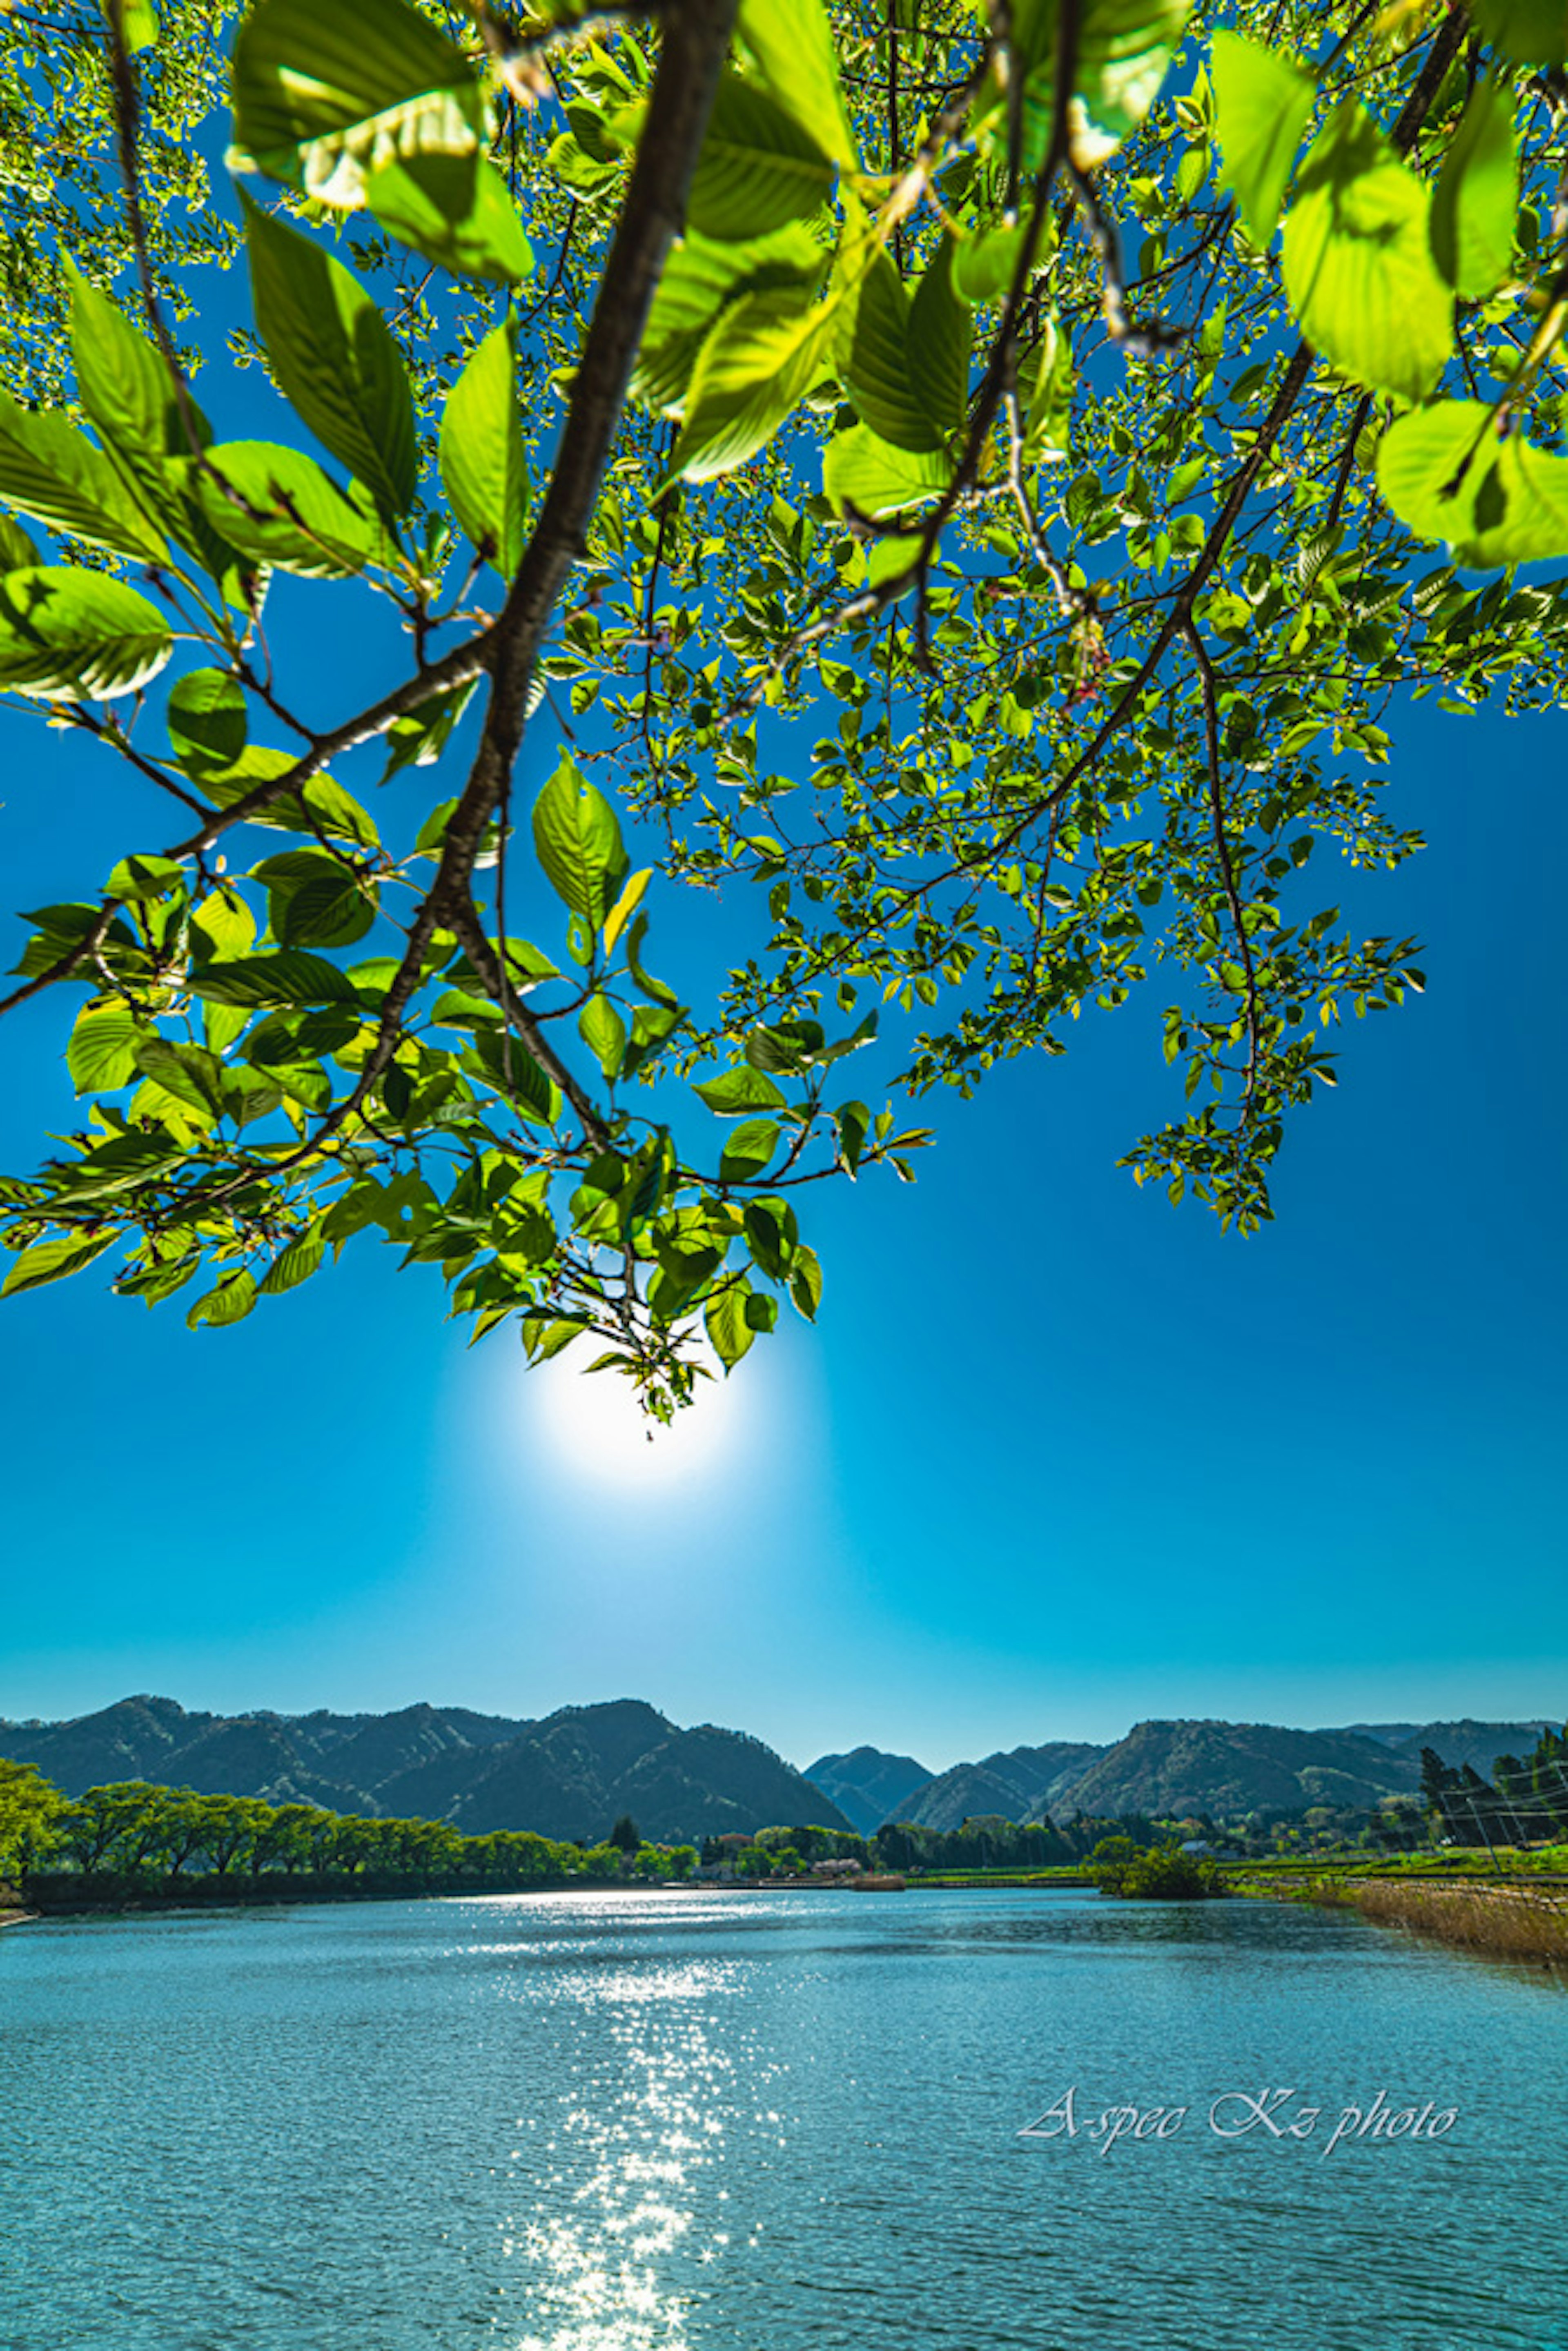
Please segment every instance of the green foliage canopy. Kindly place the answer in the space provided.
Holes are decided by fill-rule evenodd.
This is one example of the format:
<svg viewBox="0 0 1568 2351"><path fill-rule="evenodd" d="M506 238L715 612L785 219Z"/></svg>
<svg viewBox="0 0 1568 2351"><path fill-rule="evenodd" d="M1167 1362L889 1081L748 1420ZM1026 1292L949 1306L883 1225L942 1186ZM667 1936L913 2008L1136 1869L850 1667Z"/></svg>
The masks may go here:
<svg viewBox="0 0 1568 2351"><path fill-rule="evenodd" d="M1563 91L1531 11L1177 1L686 0L582 18L389 0L257 0L236 27L231 11L109 0L107 16L32 24L7 57L3 136L28 221L6 220L11 301L0 439L0 691L96 739L141 793L127 853L75 902L37 910L5 1009L49 987L86 989L67 1050L88 1123L62 1154L0 1194L13 1292L111 1257L116 1288L153 1303L190 1286L192 1326L228 1326L312 1276L367 1228L441 1271L476 1335L515 1321L534 1359L587 1338L662 1416L693 1395L699 1325L728 1370L788 1303L814 1316L823 1277L800 1225L802 1186L888 1164L903 1177L928 1133L853 1095L845 1063L889 1023L900 1093L971 1088L999 1059L1061 1052L1071 1020L1161 987L1164 1051L1184 1095L1124 1163L1246 1231L1262 1220L1287 1113L1334 1079L1333 1029L1422 985L1413 941L1359 936L1320 877L1325 850L1387 868L1419 845L1382 807L1390 712L1407 695L1554 700L1566 627L1562 585L1513 571L1568 553L1561 379ZM255 317L235 354L264 365L298 420L290 445L224 438L195 402L196 267L237 242L208 193L194 126L227 103ZM402 680L371 705L312 724L270 655L267 604L348 580L403 641ZM756 909L754 947L689 1005L649 966L649 909L680 882L737 893ZM544 733L559 754L530 809L513 803L518 752ZM333 772L379 760L384 816ZM73 402L60 405L59 320L68 319ZM659 856L634 870L622 812Z"/></svg>

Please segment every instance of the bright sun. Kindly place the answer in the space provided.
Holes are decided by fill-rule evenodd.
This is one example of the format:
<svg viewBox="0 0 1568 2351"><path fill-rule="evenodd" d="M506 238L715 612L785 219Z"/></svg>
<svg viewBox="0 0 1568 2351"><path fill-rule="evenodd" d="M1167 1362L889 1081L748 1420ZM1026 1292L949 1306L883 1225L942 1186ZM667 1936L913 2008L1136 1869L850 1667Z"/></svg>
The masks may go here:
<svg viewBox="0 0 1568 2351"><path fill-rule="evenodd" d="M663 1490L706 1482L738 1462L756 1418L751 1381L699 1380L697 1400L667 1428L647 1420L638 1408L631 1384L613 1373L589 1374L575 1367L570 1354L527 1373L525 1393L528 1412L549 1465L566 1478L632 1492Z"/></svg>

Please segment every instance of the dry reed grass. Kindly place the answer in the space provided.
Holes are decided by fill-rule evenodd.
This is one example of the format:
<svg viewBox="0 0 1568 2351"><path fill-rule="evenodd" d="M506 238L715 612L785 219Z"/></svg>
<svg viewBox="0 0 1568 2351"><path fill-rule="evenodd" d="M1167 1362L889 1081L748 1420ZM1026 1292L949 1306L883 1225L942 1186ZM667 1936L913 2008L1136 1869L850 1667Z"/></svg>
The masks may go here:
<svg viewBox="0 0 1568 2351"><path fill-rule="evenodd" d="M1343 1889L1366 1917L1384 1923L1402 1925L1467 1949L1501 1958L1568 1962L1568 1900L1513 1886L1447 1885L1362 1881Z"/></svg>

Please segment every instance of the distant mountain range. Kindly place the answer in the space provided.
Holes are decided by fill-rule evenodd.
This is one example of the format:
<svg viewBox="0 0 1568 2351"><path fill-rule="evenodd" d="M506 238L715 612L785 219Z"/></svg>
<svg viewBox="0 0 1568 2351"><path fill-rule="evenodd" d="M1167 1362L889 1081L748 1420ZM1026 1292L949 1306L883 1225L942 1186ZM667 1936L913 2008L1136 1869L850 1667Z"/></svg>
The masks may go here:
<svg viewBox="0 0 1568 2351"><path fill-rule="evenodd" d="M649 1839L674 1842L777 1823L849 1828L845 1814L797 1771L750 1734L707 1726L684 1730L643 1701L629 1699L561 1709L539 1720L515 1719L423 1704L385 1714L225 1717L187 1711L172 1699L137 1696L71 1722L0 1724L0 1755L33 1764L70 1795L102 1783L138 1778L196 1790L308 1802L351 1813L449 1820L471 1835L502 1828L530 1829L555 1838L601 1839L620 1814L630 1813Z"/></svg>
<svg viewBox="0 0 1568 2351"><path fill-rule="evenodd" d="M823 1755L807 1768L806 1778L831 1799L861 1834L870 1834L885 1823L912 1817L907 1808L912 1799L933 1782L933 1774L911 1757L887 1753L870 1746L859 1747L845 1755Z"/></svg>
<svg viewBox="0 0 1568 2351"><path fill-rule="evenodd" d="M894 1819L947 1831L983 1814L1023 1823L1073 1814L1226 1817L1326 1803L1364 1808L1419 1789L1421 1749L1490 1776L1496 1757L1532 1748L1545 1720L1361 1724L1322 1731L1197 1719L1143 1721L1112 1746L1064 1740L1015 1748L934 1774L912 1757L864 1746L819 1758L803 1775L750 1734L707 1725L684 1730L641 1699L562 1708L541 1719L517 1719L422 1703L389 1713L223 1716L188 1711L171 1698L136 1696L74 1721L0 1723L0 1756L32 1763L68 1793L130 1778L373 1815L449 1820L470 1834L505 1827L597 1841L624 1812L658 1842L808 1823L867 1834Z"/></svg>
<svg viewBox="0 0 1568 2351"><path fill-rule="evenodd" d="M1483 1722L1467 1719L1455 1722L1366 1724L1312 1731L1211 1720L1147 1720L1112 1746L1061 1741L1002 1751L936 1774L923 1773L911 1759L866 1747L819 1760L807 1773L863 1832L892 1817L946 1831L985 1813L1025 1823L1082 1811L1097 1815L1231 1816L1260 1810L1298 1810L1322 1803L1373 1808L1385 1796L1413 1792L1420 1786L1420 1750L1431 1746L1446 1763L1490 1775L1496 1756L1533 1747L1545 1721ZM899 1786L904 1790L895 1813L879 1808Z"/></svg>

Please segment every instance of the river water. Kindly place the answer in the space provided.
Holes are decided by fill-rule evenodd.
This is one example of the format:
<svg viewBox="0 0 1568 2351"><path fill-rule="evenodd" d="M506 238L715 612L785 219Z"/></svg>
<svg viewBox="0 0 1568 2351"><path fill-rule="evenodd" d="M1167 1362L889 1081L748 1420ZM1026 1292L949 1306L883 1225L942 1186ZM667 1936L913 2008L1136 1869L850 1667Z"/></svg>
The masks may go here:
<svg viewBox="0 0 1568 2351"><path fill-rule="evenodd" d="M1262 2344L1301 2351L1568 2351L1568 2001L1554 1979L1430 1949L1347 1916L1275 1905L1118 1906L1082 1892L1001 1890L758 1896L659 1891L466 1899L33 1925L0 1936L0 2342L7 2351L1216 2351Z"/></svg>

